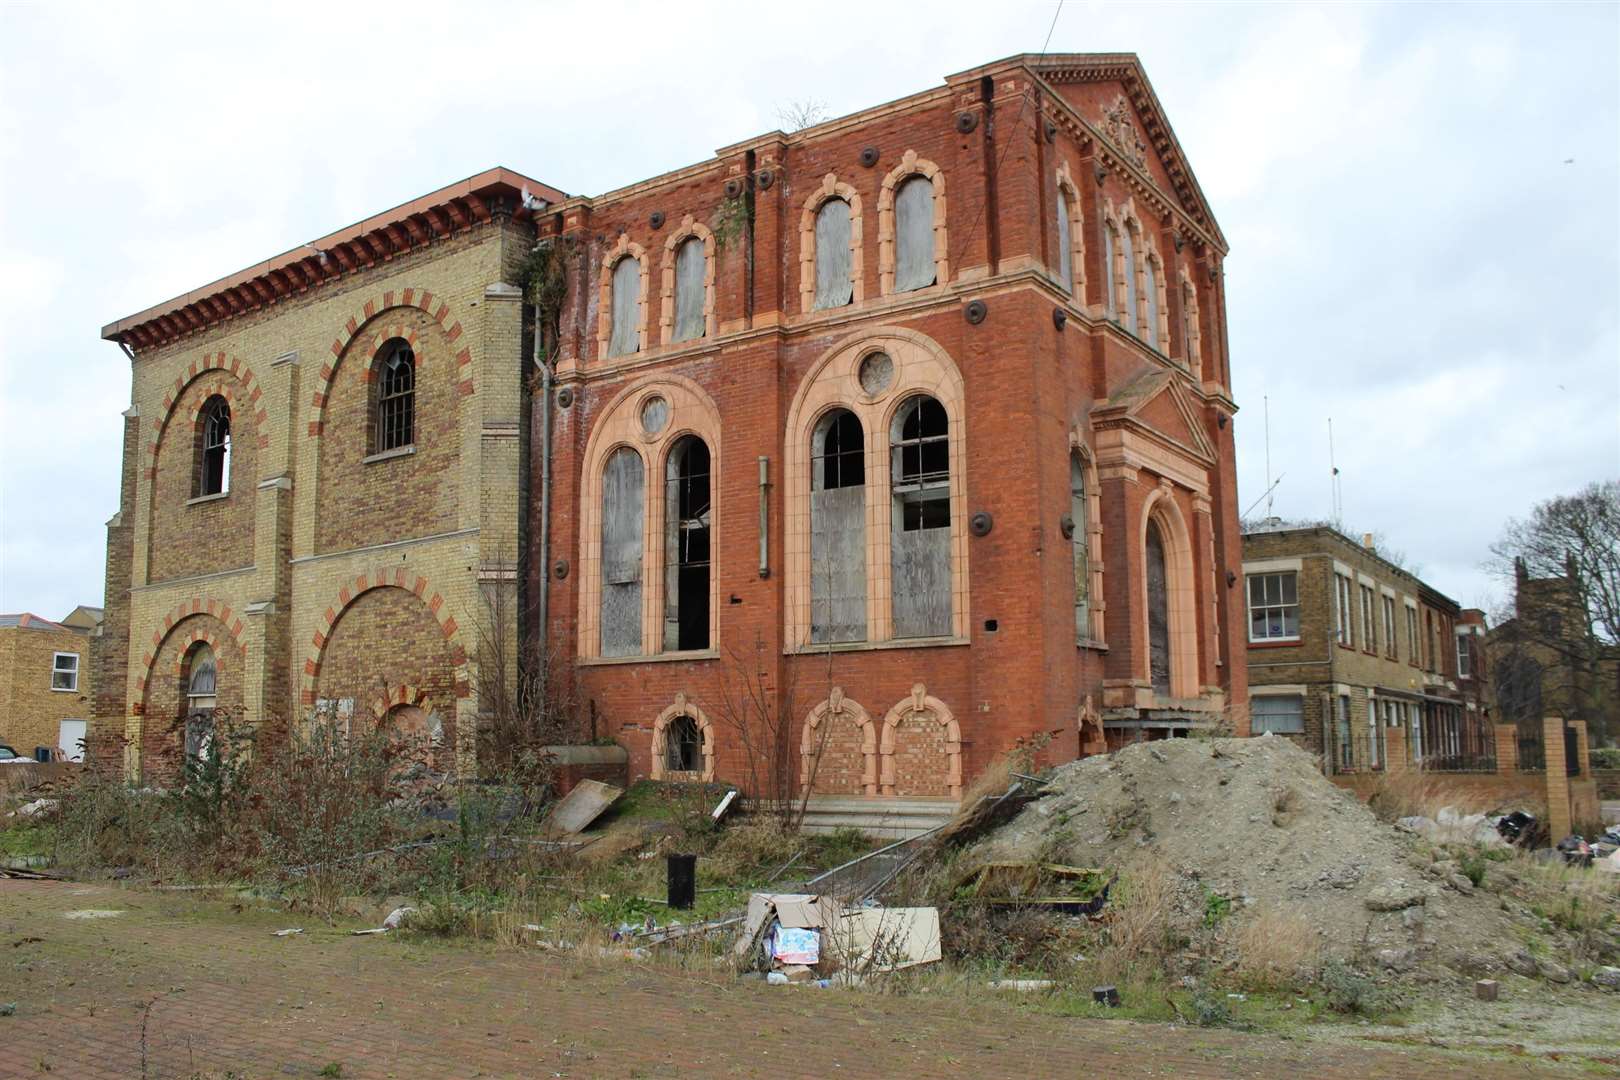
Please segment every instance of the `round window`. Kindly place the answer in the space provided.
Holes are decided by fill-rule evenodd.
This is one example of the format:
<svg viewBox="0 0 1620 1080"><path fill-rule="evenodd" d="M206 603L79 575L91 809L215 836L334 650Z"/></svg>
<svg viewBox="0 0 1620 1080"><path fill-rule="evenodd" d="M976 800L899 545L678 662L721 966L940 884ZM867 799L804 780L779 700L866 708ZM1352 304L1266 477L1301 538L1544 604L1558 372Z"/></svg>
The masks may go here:
<svg viewBox="0 0 1620 1080"><path fill-rule="evenodd" d="M861 361L858 372L859 383L866 394L874 396L883 392L892 384L893 374L893 362L890 356L883 352L873 352Z"/></svg>
<svg viewBox="0 0 1620 1080"><path fill-rule="evenodd" d="M669 419L669 404L662 396L653 395L645 399L641 408L641 423L644 431L649 435L656 435L666 427Z"/></svg>

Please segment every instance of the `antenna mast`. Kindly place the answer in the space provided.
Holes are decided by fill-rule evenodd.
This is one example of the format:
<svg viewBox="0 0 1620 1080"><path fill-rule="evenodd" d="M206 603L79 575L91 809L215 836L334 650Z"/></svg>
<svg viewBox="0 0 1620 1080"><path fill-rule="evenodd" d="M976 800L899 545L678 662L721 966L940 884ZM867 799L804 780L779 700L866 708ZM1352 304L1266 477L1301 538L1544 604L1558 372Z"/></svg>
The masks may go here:
<svg viewBox="0 0 1620 1080"><path fill-rule="evenodd" d="M1330 501L1332 516L1335 527L1342 528L1342 490L1340 478L1340 471L1336 465L1331 416L1327 421L1330 455Z"/></svg>
<svg viewBox="0 0 1620 1080"><path fill-rule="evenodd" d="M1269 520L1273 515L1273 506L1272 493L1275 487L1271 475L1269 416L1269 396L1264 396L1263 400L1264 410L1265 438L1266 500L1266 516Z"/></svg>

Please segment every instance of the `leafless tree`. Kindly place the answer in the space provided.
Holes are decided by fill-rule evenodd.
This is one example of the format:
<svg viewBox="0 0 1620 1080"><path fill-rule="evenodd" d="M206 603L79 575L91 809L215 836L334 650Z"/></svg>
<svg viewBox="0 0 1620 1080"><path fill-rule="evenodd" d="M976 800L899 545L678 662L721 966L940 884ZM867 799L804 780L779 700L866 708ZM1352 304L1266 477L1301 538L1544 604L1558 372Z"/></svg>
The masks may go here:
<svg viewBox="0 0 1620 1080"><path fill-rule="evenodd" d="M803 99L777 106L776 114L784 130L790 132L800 131L823 122L831 117L826 103L813 99Z"/></svg>

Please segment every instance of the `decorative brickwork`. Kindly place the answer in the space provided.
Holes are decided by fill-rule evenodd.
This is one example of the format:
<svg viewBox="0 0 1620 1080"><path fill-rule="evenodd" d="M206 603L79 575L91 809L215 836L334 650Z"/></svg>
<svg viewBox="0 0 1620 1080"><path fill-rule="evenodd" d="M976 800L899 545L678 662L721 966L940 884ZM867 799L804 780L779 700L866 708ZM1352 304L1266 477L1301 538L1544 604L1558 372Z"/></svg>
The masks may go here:
<svg viewBox="0 0 1620 1080"><path fill-rule="evenodd" d="M144 693L155 674L165 641L172 633L175 627L193 615L206 615L210 620L209 626L215 624L224 629L224 635L216 634L210 639L216 646L216 654L224 652L217 647L220 642L228 642L244 659L248 650L243 639L244 624L238 614L225 602L212 597L194 597L177 605L163 617L160 629L153 631L149 648L143 655L141 673L134 681L134 688L137 694Z"/></svg>
<svg viewBox="0 0 1620 1080"><path fill-rule="evenodd" d="M215 708L240 716L245 702L243 653L229 647L236 639L225 619L231 614L227 611L216 614L206 611L184 615L173 623L155 646L149 667L150 676L143 681L136 738L140 749L141 783L163 786L178 780L184 761L184 721L187 711L185 659L199 640L213 648L216 671Z"/></svg>
<svg viewBox="0 0 1620 1080"><path fill-rule="evenodd" d="M800 754L800 788L812 788L817 794L877 795L879 786L878 763L878 739L876 725L865 709L845 695L842 687L834 687L826 700L815 706L806 717L802 731Z"/></svg>
<svg viewBox="0 0 1620 1080"><path fill-rule="evenodd" d="M637 337L637 352L646 352L649 346L648 333L648 310L650 279L650 270L645 250L642 246L629 240L628 234L622 232L602 260L598 292L597 359L608 360L612 326L613 294L613 274L620 261L625 258L634 258L639 269L639 287L634 318Z"/></svg>
<svg viewBox="0 0 1620 1080"><path fill-rule="evenodd" d="M401 566L358 576L352 584L344 586L322 616L320 629L314 634L304 668L302 703L308 708L321 699L352 699L356 706L368 707L392 688L407 687L426 695L425 699L453 716L455 700L470 695L467 653L460 642L458 621L447 610L443 596L426 579Z"/></svg>
<svg viewBox="0 0 1620 1080"><path fill-rule="evenodd" d="M881 781L883 794L893 796L960 798L962 786L961 735L958 723L944 703L927 694L926 688L920 683L913 687L910 695L891 708L885 717L881 740Z"/></svg>

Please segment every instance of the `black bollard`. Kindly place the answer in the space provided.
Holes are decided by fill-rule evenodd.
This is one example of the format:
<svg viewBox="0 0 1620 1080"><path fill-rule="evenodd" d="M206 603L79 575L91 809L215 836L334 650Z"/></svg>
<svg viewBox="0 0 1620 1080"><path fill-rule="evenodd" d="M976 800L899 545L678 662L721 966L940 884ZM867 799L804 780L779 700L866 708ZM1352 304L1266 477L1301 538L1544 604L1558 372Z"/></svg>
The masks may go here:
<svg viewBox="0 0 1620 1080"><path fill-rule="evenodd" d="M695 865L697 857L695 854L669 854L667 858L667 898L668 906L673 909L688 910L693 907L695 900Z"/></svg>

